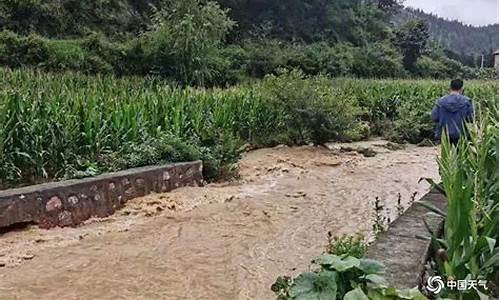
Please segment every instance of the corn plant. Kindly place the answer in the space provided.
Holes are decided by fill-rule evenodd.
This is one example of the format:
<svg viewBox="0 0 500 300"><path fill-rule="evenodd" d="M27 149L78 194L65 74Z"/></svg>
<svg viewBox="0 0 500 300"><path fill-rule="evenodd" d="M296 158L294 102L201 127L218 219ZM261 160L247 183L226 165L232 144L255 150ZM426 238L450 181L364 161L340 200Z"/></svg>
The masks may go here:
<svg viewBox="0 0 500 300"><path fill-rule="evenodd" d="M445 216L444 237L432 237L437 250L435 260L438 274L449 280L484 280L488 282L489 290L475 289L464 291L444 290L441 296L457 299L483 299L498 289L499 243L498 227L499 223L498 148L498 106L494 103L490 103L490 107L478 110L478 119L475 123L468 126L468 137L461 139L457 146L450 144L446 135L444 135L439 163L442 180L442 187L448 200L446 213L430 206L433 211Z"/></svg>
<svg viewBox="0 0 500 300"><path fill-rule="evenodd" d="M141 162L165 162L175 159L205 159L208 165L221 166L234 163L243 144L250 144L254 147L313 142L319 144L327 141L357 139L368 136L367 125L375 134L394 135L400 138L415 141L428 137L432 124L427 115L435 100L446 91L446 82L421 80L416 81L339 79L332 81L324 76L308 77L295 71L268 77L261 82L222 89L202 89L173 87L156 78L116 78L112 76L88 76L69 73L55 74L23 69L13 70L2 68L0 72L0 188L63 178L71 178L75 174L93 174ZM498 82L469 82L467 93L474 99L496 99ZM170 143L180 154L162 156L166 149L154 140ZM112 157L130 157L134 161L114 163ZM198 151L182 151L187 147ZM140 149L144 149L144 157L140 157ZM180 153L199 154L184 156Z"/></svg>

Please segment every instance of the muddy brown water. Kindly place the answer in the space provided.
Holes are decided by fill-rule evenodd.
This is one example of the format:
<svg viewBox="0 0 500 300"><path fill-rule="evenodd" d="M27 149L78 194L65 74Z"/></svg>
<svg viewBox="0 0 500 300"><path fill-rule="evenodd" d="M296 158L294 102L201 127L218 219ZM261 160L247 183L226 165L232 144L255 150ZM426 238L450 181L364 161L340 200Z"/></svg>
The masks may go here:
<svg viewBox="0 0 500 300"><path fill-rule="evenodd" d="M254 151L245 154L240 163L241 179L234 183L215 184L200 188L182 188L167 194L158 194L132 200L120 211L108 218L90 220L80 227L43 230L33 227L0 235L0 281L0 299L274 299L270 287L278 275L294 275L307 269L311 260L325 250L327 231L337 235L361 233L370 239L374 212L374 201L377 196L384 206L384 213L394 219L397 215L397 203L399 197L404 208L408 207L413 195L416 200L425 194L429 187L425 182L418 183L421 177L438 178L435 148L409 146L403 150L391 151L381 147L384 141L364 142L379 153L374 157L366 158L359 154L306 146L302 147L279 147ZM339 148L340 144L333 144L331 149Z"/></svg>

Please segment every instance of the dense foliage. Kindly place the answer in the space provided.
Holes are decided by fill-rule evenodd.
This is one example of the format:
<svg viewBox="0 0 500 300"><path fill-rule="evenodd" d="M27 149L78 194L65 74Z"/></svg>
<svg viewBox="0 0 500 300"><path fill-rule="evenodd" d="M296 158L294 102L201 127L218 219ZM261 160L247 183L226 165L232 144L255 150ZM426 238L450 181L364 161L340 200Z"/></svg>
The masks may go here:
<svg viewBox="0 0 500 300"><path fill-rule="evenodd" d="M308 0L304 1L292 0L285 2L274 0L269 1L251 0L217 0L223 8L230 8L231 16L239 25L233 32L234 37L245 38L250 36L257 26L269 26L269 32L280 38L289 39L302 39L310 41L329 36L353 42L363 38L360 33L374 36L386 29L385 19L390 16L383 12L398 4L396 0L345 1ZM9 30L26 35L32 33L55 38L83 36L91 32L101 33L114 39L121 39L135 35L146 30L153 24L152 17L157 11L170 10L177 5L182 5L186 1L168 0L78 0L9 0L0 2L0 28ZM194 2L187 1L185 5L192 6ZM202 1L203 5L210 1Z"/></svg>
<svg viewBox="0 0 500 300"><path fill-rule="evenodd" d="M151 16L154 11L162 8L165 1L155 0L141 0L135 1L119 0L14 0L0 1L0 28L10 30L24 35L33 34L38 34L45 37L56 38L70 38L81 37L92 32L101 33L114 38L124 38L144 31L151 23Z"/></svg>
<svg viewBox="0 0 500 300"><path fill-rule="evenodd" d="M460 77L470 78L478 76L475 71L459 62L461 56L427 42L430 32L425 24L413 21L393 27L391 19L399 9L399 1L389 0L370 1L324 0L290 1L228 0L211 1L201 0L144 0L136 1L114 0L89 1L57 0L10 0L0 3L0 65L12 67L28 66L51 70L72 70L90 74L141 75L155 75L183 85L212 86L226 86L263 77L268 74L277 74L281 68L292 69L296 68L309 75L321 74L373 78L430 77L437 78Z"/></svg>
<svg viewBox="0 0 500 300"><path fill-rule="evenodd" d="M278 0L261 1L257 0L221 0L222 5L231 9L231 17L241 25L234 32L235 39L244 39L255 33L255 26L259 27L258 33L285 40L302 40L308 43L314 41L327 40L335 42L349 42L356 45L378 40L388 31L387 22L390 18L391 8L398 6L398 0L338 0L334 1L324 0L290 0L285 2Z"/></svg>
<svg viewBox="0 0 500 300"><path fill-rule="evenodd" d="M227 171L226 167L237 160L244 144L263 146L281 143L294 144L313 143L320 144L327 141L361 139L371 134L381 135L400 141L418 142L426 138L432 138L432 127L429 112L436 99L447 92L447 82L431 81L409 81L337 79L333 81L324 76L309 77L297 71L267 76L262 82L236 86L229 89L209 89L173 88L161 81L134 78L120 79L110 76L87 76L71 74L49 74L32 71L0 69L0 177L3 185L35 182L60 178L87 176L105 171L169 161L205 159L207 176L211 178L218 177ZM467 94L478 102L498 97L498 84L494 82L472 82L467 84Z"/></svg>
<svg viewBox="0 0 500 300"><path fill-rule="evenodd" d="M427 24L422 21L415 21L413 20L408 22L399 28L395 33L395 44L402 50L403 56L403 62L406 69L410 71L415 72L417 62L419 58L424 53L429 36Z"/></svg>
<svg viewBox="0 0 500 300"><path fill-rule="evenodd" d="M485 54L485 66L493 66L493 61L492 52L498 48L499 40L499 26L496 24L478 27L464 24L458 21L452 21L418 10L410 8L406 8L398 13L393 17L393 21L398 25L402 25L411 20L424 20L428 25L431 39L439 44L444 48L449 50L448 56L457 59L470 66L480 66L480 56Z"/></svg>
<svg viewBox="0 0 500 300"><path fill-rule="evenodd" d="M177 78L184 84L202 86L223 74L218 74L220 67L219 49L225 37L235 24L227 15L227 11L221 9L216 2L208 2L204 6L200 0L190 0L188 1L174 2L168 9L160 11L154 16L155 21L153 30L146 35L146 40L142 42L142 46L145 50L147 59L153 61L150 71L158 73L164 77Z"/></svg>

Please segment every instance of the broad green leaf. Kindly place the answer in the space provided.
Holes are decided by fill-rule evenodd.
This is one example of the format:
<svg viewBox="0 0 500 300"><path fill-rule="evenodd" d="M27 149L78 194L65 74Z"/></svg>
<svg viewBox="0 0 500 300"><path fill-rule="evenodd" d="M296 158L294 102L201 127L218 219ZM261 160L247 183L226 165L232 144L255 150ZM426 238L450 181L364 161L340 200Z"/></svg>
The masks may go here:
<svg viewBox="0 0 500 300"><path fill-rule="evenodd" d="M337 272L325 270L324 270L319 273L320 277L319 278L321 286L321 290L319 298L321 300L328 300L335 299L337 296L337 288L338 290L337 282L338 278L337 276Z"/></svg>
<svg viewBox="0 0 500 300"><path fill-rule="evenodd" d="M289 293L292 298L314 291L315 286L314 284L318 277L319 277L318 274L309 272L310 273L305 273L301 274L295 279L293 284L291 288L290 289Z"/></svg>
<svg viewBox="0 0 500 300"><path fill-rule="evenodd" d="M375 274L369 274L365 276L361 276L360 278L365 279L372 283L377 287L387 287L388 285L388 284L387 280L383 277L379 275Z"/></svg>
<svg viewBox="0 0 500 300"><path fill-rule="evenodd" d="M355 289L345 294L344 298L342 299L347 300L370 300L366 294L364 293L362 289L358 287L358 288Z"/></svg>
<svg viewBox="0 0 500 300"><path fill-rule="evenodd" d="M324 270L319 273L306 273L299 275L290 289L289 293L292 299L303 300L328 300L336 298L337 290L337 272Z"/></svg>
<svg viewBox="0 0 500 300"><path fill-rule="evenodd" d="M343 272L347 270L351 269L354 267L358 267L360 264L360 260L354 257L350 256L338 261L334 262L331 266L336 270L339 272Z"/></svg>
<svg viewBox="0 0 500 300"><path fill-rule="evenodd" d="M342 258L338 256L331 254L324 254L326 255L322 255L316 258L313 262L320 265L331 265L333 261L339 260Z"/></svg>
<svg viewBox="0 0 500 300"><path fill-rule="evenodd" d="M359 266L360 262L360 260L354 257L350 256L343 258L339 256L333 255L322 255L315 260L315 262L321 265L331 266L331 268L332 268L339 272L343 272L352 268L357 267Z"/></svg>
<svg viewBox="0 0 500 300"><path fill-rule="evenodd" d="M381 263L375 260L363 258L359 260L359 264L358 268L366 274L383 274L385 271L385 266Z"/></svg>

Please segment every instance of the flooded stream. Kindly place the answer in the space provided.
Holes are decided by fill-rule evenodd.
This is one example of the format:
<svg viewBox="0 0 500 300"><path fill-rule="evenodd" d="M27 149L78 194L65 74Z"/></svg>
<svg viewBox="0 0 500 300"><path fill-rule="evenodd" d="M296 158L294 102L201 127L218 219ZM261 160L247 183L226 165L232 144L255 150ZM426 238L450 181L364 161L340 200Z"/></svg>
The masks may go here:
<svg viewBox="0 0 500 300"><path fill-rule="evenodd" d="M233 183L215 184L200 188L182 188L166 194L157 194L129 201L125 207L108 218L91 220L77 228L62 228L43 230L33 227L0 235L0 299L274 299L270 287L278 275L294 275L307 269L311 260L323 251L327 243L327 232L337 235L361 233L370 238L373 223L374 201L378 197L384 206L384 214L393 220L397 215L398 198L402 207L407 208L410 202L423 196L429 188L425 182L418 183L421 177L438 178L436 148L408 146L403 150L389 150L383 147L384 141L364 142L377 152L376 157L366 157L355 152L338 151L340 144L332 144L330 149L307 146L301 147L278 147L253 151L245 154L240 163L241 178Z"/></svg>

